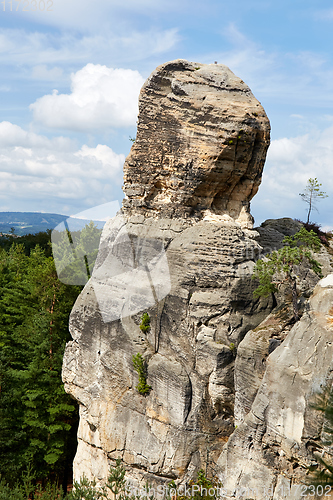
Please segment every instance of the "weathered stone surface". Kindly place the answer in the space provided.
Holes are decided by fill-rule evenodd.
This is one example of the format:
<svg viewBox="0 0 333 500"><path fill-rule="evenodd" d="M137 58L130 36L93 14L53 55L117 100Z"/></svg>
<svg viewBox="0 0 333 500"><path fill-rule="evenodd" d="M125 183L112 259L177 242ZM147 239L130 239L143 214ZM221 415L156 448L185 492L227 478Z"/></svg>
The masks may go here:
<svg viewBox="0 0 333 500"><path fill-rule="evenodd" d="M208 461L217 461L222 446L234 428L234 349L248 330L257 326L272 308L272 300L253 300L254 284L251 280L254 258L260 251L255 232L247 229L253 227L248 205L259 186L269 138L270 125L265 112L248 87L225 66L196 64L178 60L159 67L146 82L140 94L137 138L124 166L125 199L122 213L105 225L93 276L78 299L71 316L70 328L73 339L66 347L63 369L64 388L80 402L79 446L74 464L74 473L77 480L83 473L100 481L105 480L109 461L120 456L128 467L128 475L132 480L156 482L188 478ZM152 388L148 396L140 395L136 389L137 375L133 368L132 357L140 351L148 366L148 383ZM140 329L140 315L147 310L151 318L151 329L144 334Z"/></svg>
<svg viewBox="0 0 333 500"><path fill-rule="evenodd" d="M240 425L250 410L261 383L266 370L266 362L267 358L284 340L291 328L291 321L293 316L291 304L276 309L261 323L254 330L250 330L237 348L237 356L235 362L235 405L234 409L235 425Z"/></svg>
<svg viewBox="0 0 333 500"><path fill-rule="evenodd" d="M104 321L101 306L106 304L105 297L99 298L101 279L104 293L113 299L114 285L110 277L115 272L109 266L120 247L114 241L115 229L121 226L117 220L109 221L104 230L98 259L93 276L78 299L71 315L70 329L74 340L67 345L64 359L63 374L66 388L81 404L79 436L79 446L74 465L75 478L84 474L103 481L109 460L121 457L129 467L128 478L139 481L160 482L181 478L190 471L194 472L205 465L209 449L209 460L217 462L223 444L234 429L234 365L235 351L232 344L237 345L248 330L258 325L272 307L272 300L253 300L254 283L251 278L254 263L246 256L258 254L260 248L254 239L256 232L243 230L238 223L215 222L210 220L177 222L166 219L139 219L133 216L126 224L127 237L120 231L120 241L141 242L136 252L141 255L144 240L164 242L170 275L171 290L164 299L145 309L151 317L151 330L145 334L139 329L141 312L130 316L125 313L118 320ZM136 389L137 375L133 368L132 357L139 351L148 363L148 384L153 387L148 396L141 396ZM122 261L124 265L128 260L128 250ZM126 312L126 298L120 296Z"/></svg>
<svg viewBox="0 0 333 500"><path fill-rule="evenodd" d="M291 330L285 339L266 359L266 369L256 396L249 412L231 436L218 462L224 487L228 489L230 499L232 490L239 487L252 488L256 491L256 498L267 498L284 498L280 491L281 485L289 489L292 484L293 491L290 495L286 489L284 497L299 499L303 497L301 489L296 486L303 480L307 471L306 467L313 463L313 451L316 447L322 430L322 416L309 405L314 399L314 394L321 389L331 380L333 348L332 336L333 300L333 275L329 275L318 283L301 319ZM276 327L268 318L264 323L272 332ZM262 339L263 349L267 346L267 336L265 331Z"/></svg>
<svg viewBox="0 0 333 500"><path fill-rule="evenodd" d="M126 195L123 205L126 214L142 214L146 216L173 217L185 218L190 216L199 219L212 213L238 220L245 227L252 227L252 218L249 212L249 202L257 192L269 143L270 125L264 110L247 85L223 65L193 63L183 60L176 60L157 67L142 88L139 100L139 116L136 140L124 165L124 191Z"/></svg>
<svg viewBox="0 0 333 500"><path fill-rule="evenodd" d="M282 218L278 219L268 219L259 226L254 229L260 234L257 240L263 248L263 254L269 253L275 250L282 248L283 244L283 240L285 236L292 236L296 233L301 229L302 225L301 223L290 218Z"/></svg>

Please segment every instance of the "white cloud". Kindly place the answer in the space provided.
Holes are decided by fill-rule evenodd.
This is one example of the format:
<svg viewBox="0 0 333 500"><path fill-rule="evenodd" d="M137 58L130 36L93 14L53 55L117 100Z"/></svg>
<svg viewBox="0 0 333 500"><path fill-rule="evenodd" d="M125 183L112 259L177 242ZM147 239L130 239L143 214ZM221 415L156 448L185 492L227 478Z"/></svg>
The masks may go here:
<svg viewBox="0 0 333 500"><path fill-rule="evenodd" d="M61 68L57 67L49 68L44 64L39 64L41 65L37 65L32 68L32 77L33 79L44 80L57 80L61 78L63 74L63 70Z"/></svg>
<svg viewBox="0 0 333 500"><path fill-rule="evenodd" d="M165 29L158 29L154 28L139 31L135 29L128 30L122 29L119 34L114 27L103 34L99 29L95 33L83 35L77 32L66 31L61 33L35 31L31 32L21 29L0 29L0 62L10 65L33 66L47 65L56 66L69 64L74 65L83 65L87 61L98 63L109 60L111 65L124 65L146 59L154 55L162 54L175 46L180 39L177 28Z"/></svg>
<svg viewBox="0 0 333 500"><path fill-rule="evenodd" d="M138 97L140 89L145 81L138 71L126 69L115 69L89 63L82 69L71 75L71 94L58 94L56 90L50 95L46 95L40 98L29 107L33 111L34 119L49 127L85 131L96 129L123 127L135 125L138 112Z"/></svg>
<svg viewBox="0 0 333 500"><path fill-rule="evenodd" d="M313 214L313 218L325 224L332 224L333 216L332 202L333 194L333 126L321 131L316 130L304 135L292 138L285 138L273 140L268 151L267 160L259 193L254 199L252 206L256 219L261 221L267 218L267 213L271 217L291 217L304 219L306 208L299 195L304 189L309 178L317 178L322 185L322 189L330 196L327 200L323 200L318 204L319 214Z"/></svg>
<svg viewBox="0 0 333 500"><path fill-rule="evenodd" d="M4 207L8 199L15 198L18 203L22 200L34 205L37 209L63 211L59 207L67 205L69 207L77 203L81 206L94 206L111 200L114 195L114 190L122 184L122 167L125 159L124 155L115 153L108 146L100 144L95 147L90 147L83 145L79 150L73 141L62 137L50 139L34 133L25 131L20 127L8 122L0 122L0 161L1 165L0 180L0 195Z"/></svg>
<svg viewBox="0 0 333 500"><path fill-rule="evenodd" d="M182 2L175 0L132 0L99 0L97 5L88 0L53 0L52 11L41 11L39 8L35 11L29 12L23 12L20 8L16 15L31 22L36 22L62 29L84 31L88 32L91 31L116 29L120 25L124 28L131 28L140 21L141 16L145 17L146 25L149 18L156 18L156 13L160 14L167 13L171 11L188 10L187 5L191 5L188 0L182 0Z"/></svg>

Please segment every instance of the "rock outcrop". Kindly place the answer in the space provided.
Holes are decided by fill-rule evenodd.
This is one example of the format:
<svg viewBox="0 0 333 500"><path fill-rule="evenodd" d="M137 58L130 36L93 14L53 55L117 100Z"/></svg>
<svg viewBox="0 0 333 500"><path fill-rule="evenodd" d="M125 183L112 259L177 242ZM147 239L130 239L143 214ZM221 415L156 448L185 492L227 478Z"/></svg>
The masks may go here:
<svg viewBox="0 0 333 500"><path fill-rule="evenodd" d="M300 499L304 497L306 491L301 486L308 472L307 468L315 463L315 453L317 449L322 453L320 442L323 421L320 413L310 406L316 402L315 395L332 382L333 328L333 273L319 282L315 288L301 319L288 333L285 328L285 319L282 310L279 315L269 317L256 329L245 337L238 350L243 360L239 359L238 374L239 379L236 390L238 426L230 438L218 462L224 487L228 493L225 498L233 498L235 491L242 491L245 497L277 499L287 498ZM272 333L285 336L285 340L267 356L270 347L268 340L272 337ZM244 360L244 342L249 348L247 364ZM260 367L260 356L264 356L265 368ZM253 355L251 345L256 347L257 355ZM243 380L249 376L250 371L251 376L246 385Z"/></svg>
<svg viewBox="0 0 333 500"><path fill-rule="evenodd" d="M178 60L157 67L142 87L139 102L139 116L136 140L124 164L124 190L126 197L123 205L125 213L148 216L192 218L201 219L207 212L232 217L246 227L252 227L252 218L249 211L249 202L256 193L259 186L269 141L269 122L264 110L247 85L223 65L207 65Z"/></svg>
<svg viewBox="0 0 333 500"><path fill-rule="evenodd" d="M249 204L259 185L269 139L269 123L264 111L247 86L225 66L199 64L178 60L160 66L144 84L140 96L137 138L124 166L125 198L122 211L105 225L93 274L74 306L70 320L70 329L73 339L66 347L63 369L65 388L80 404L78 448L74 463L75 480L84 475L103 483L107 476L109 465L121 457L127 469L127 478L137 484L164 484L174 480L185 483L201 468L221 477L224 489L224 498L242 497L263 499L302 498L305 492L299 488L319 444L323 421L311 405L315 392L331 381L333 346L333 273L318 283L318 277L305 267L299 266L302 319L293 327L288 296L284 289L274 298L254 300L253 292L256 285L251 279L255 260L265 252L281 248L284 236L296 233L301 225L291 219L269 220L253 231ZM132 360L139 353L146 364L147 394L138 392L138 376ZM332 272L332 251L323 250L316 258L322 263L324 275ZM142 328L142 313L149 313L150 328Z"/></svg>
<svg viewBox="0 0 333 500"><path fill-rule="evenodd" d="M140 95L138 133L124 167L125 197L122 213L106 223L93 275L76 302L70 318L70 329L73 339L66 347L63 369L65 388L80 404L79 444L74 464L74 475L77 480L83 473L100 481L106 479L109 463L119 456L127 467L128 477L140 483L188 479L201 467L213 467L234 427L234 360L237 346L247 332L257 326L274 307L271 299L253 300L254 283L251 279L254 262L260 251L249 210L249 203L258 188L269 140L269 122L263 109L248 87L225 66L199 64L178 60L160 66L145 83ZM147 365L147 382L152 388L147 396L140 394L136 388L139 380L131 358L138 353L142 355ZM140 327L142 312L148 312L151 319L150 329L144 333Z"/></svg>

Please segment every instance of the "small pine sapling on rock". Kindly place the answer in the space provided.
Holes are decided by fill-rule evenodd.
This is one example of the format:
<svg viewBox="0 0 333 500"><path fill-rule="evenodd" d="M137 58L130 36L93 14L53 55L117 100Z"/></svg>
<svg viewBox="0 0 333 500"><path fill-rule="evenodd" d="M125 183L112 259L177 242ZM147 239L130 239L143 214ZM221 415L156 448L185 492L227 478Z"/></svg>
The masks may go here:
<svg viewBox="0 0 333 500"><path fill-rule="evenodd" d="M144 359L140 353L136 354L138 355L133 355L132 359L133 361L133 366L135 370L136 370L139 376L139 382L137 386L136 387L139 393L143 395L147 394L150 392L151 388L152 387L147 384L147 371Z"/></svg>
<svg viewBox="0 0 333 500"><path fill-rule="evenodd" d="M307 219L306 224L309 224L310 220L311 211L314 209L318 211L316 207L316 203L322 199L326 198L329 196L324 192L319 189L322 185L317 178L310 178L305 189L303 193L299 193L303 201L309 205Z"/></svg>
<svg viewBox="0 0 333 500"><path fill-rule="evenodd" d="M140 320L141 318L140 330L144 333L145 333L149 330L150 326L150 317L148 313L144 313L141 317Z"/></svg>

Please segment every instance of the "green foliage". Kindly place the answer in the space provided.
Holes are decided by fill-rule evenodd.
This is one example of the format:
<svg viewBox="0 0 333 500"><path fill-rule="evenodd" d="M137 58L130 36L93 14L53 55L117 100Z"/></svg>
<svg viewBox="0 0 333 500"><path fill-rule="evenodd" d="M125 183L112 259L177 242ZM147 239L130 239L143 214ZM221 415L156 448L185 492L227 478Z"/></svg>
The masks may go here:
<svg viewBox="0 0 333 500"><path fill-rule="evenodd" d="M76 445L76 429L78 418L77 405L64 391L61 375L63 353L66 341L70 339L67 325L69 313L81 288L67 286L58 281L52 257L47 257L42 249L38 246L27 256L23 245L15 244L8 251L0 250L0 449L0 468L3 480L10 484L18 480L26 468L26 464L30 464L37 480L49 477L63 479L71 466Z"/></svg>
<svg viewBox="0 0 333 500"><path fill-rule="evenodd" d="M237 348L236 347L234 343L230 343L229 347L231 351L233 351Z"/></svg>
<svg viewBox="0 0 333 500"><path fill-rule="evenodd" d="M147 384L147 373L145 363L143 358L141 354L139 352L137 355L133 355L132 359L133 361L133 366L134 368L137 372L139 376L139 382L137 386L136 387L139 393L144 395L150 392L151 388L152 387Z"/></svg>
<svg viewBox="0 0 333 500"><path fill-rule="evenodd" d="M41 500L64 500L68 496L65 497L61 486L60 488L57 483L52 484L48 483L43 487L40 483L35 485L35 474L32 472L30 464L22 477L21 481L17 482L12 488L2 480L0 482L0 500L26 500L31 498L35 498Z"/></svg>
<svg viewBox="0 0 333 500"><path fill-rule="evenodd" d="M125 500L129 499L125 492L126 484L124 477L125 475L125 469L122 464L120 459L117 459L115 469L110 466L109 475L106 483L106 487L98 488L97 489L95 481L90 481L83 475L79 482L75 482L72 492L68 496L68 500L96 500L104 498L106 499L110 498L108 494L108 489L113 492L115 500Z"/></svg>
<svg viewBox="0 0 333 500"><path fill-rule="evenodd" d="M24 480L12 487L5 484L4 481L0 481L0 500L26 500L29 498L37 498L43 500L98 500L110 498L110 491L113 493L115 500L140 500L146 498L152 498L148 484L141 490L143 496L130 494L126 487L125 474L125 470L120 459L116 459L116 465L114 468L110 466L108 478L105 486L98 488L95 481L88 480L86 476L81 477L79 481L75 481L71 492L65 495L62 490L55 485L47 484L43 489L40 485L34 486L29 474ZM193 492L193 495L177 495L178 500L214 500L221 498L220 493L222 485L217 479L211 478L207 478L205 472L201 469L198 473L196 481L191 481L188 487L188 491ZM172 489L177 489L175 482L171 481L168 486L169 490L167 497L168 499L172 494Z"/></svg>
<svg viewBox="0 0 333 500"><path fill-rule="evenodd" d="M321 436L321 442L318 444L321 449L321 456L315 456L318 466L314 468L312 467L308 468L310 472L308 480L308 484L315 485L326 485L333 486L333 464L331 448L333 443L333 392L332 387L327 386L321 393L317 394L315 402L310 406L323 414L324 420ZM328 452L329 459L323 458L323 452Z"/></svg>
<svg viewBox="0 0 333 500"><path fill-rule="evenodd" d="M177 495L177 500L215 500L221 497L218 490L222 488L220 481L214 478L207 478L204 470L200 469L197 474L197 481L190 481L189 486L189 491L194 493L194 495ZM172 489L176 490L177 486L173 480L168 486L170 491Z"/></svg>
<svg viewBox="0 0 333 500"><path fill-rule="evenodd" d="M303 193L299 193L303 201L306 202L309 206L307 220L309 224L311 211L314 209L317 210L316 206L316 202L320 201L320 200L328 197L325 192L321 191L320 186L321 188L322 184L318 182L318 178L309 178L305 189Z"/></svg>
<svg viewBox="0 0 333 500"><path fill-rule="evenodd" d="M116 500L118 495L120 496L119 499L120 500L124 499L125 497L124 493L125 491L126 482L124 478L125 476L125 469L121 463L121 459L116 459L116 468L110 468L109 474L106 486L112 491Z"/></svg>
<svg viewBox="0 0 333 500"><path fill-rule="evenodd" d="M74 483L72 492L68 496L68 500L97 500L103 498L107 498L104 492L96 488L96 482L88 480L84 474L83 477L81 477L79 482L75 481Z"/></svg>
<svg viewBox="0 0 333 500"><path fill-rule="evenodd" d="M28 234L21 236L12 235L0 236L0 247L3 247L7 252L14 243L23 245L25 255L30 255L31 251L38 245L40 248L44 250L46 256L48 257L52 254L50 241L51 237L51 230L47 230L47 231L34 234Z"/></svg>
<svg viewBox="0 0 333 500"><path fill-rule="evenodd" d="M150 326L150 318L148 313L144 313L141 317L140 320L141 318L140 330L145 333L149 330Z"/></svg>
<svg viewBox="0 0 333 500"><path fill-rule="evenodd" d="M286 236L283 241L284 245L281 249L274 251L263 259L258 260L254 269L253 279L259 279L259 285L254 292L254 297L267 296L278 291L278 286L285 282L291 286L293 295L294 319L298 320L297 298L296 283L297 277L293 272L293 267L306 261L311 269L321 278L321 265L313 258L312 253L320 250L321 243L317 235L312 231L308 232L303 226L299 232L292 236ZM283 280L277 278L279 274L283 274Z"/></svg>

